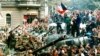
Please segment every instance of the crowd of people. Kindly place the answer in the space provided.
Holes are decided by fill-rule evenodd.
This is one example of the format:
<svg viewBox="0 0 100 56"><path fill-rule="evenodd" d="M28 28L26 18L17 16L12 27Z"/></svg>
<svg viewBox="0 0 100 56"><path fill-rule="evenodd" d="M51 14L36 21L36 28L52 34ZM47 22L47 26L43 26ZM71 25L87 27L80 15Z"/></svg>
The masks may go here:
<svg viewBox="0 0 100 56"><path fill-rule="evenodd" d="M95 29L97 25L98 26L100 24L99 21L100 23L99 16L100 18L99 13L100 13L99 10L97 14L97 11L92 11L88 10L82 11L75 10L77 11L69 11L69 12L64 14L64 16L61 15L57 13L58 14L51 15L51 18L49 19L49 23L52 22L57 23L57 31L59 34L59 27L62 31L61 27L61 23L65 22L63 23L65 23L67 28L66 27L67 34L73 34L71 35L75 36L75 32L78 33L76 35L79 36L80 34L80 30L78 29L82 28L79 26L82 24L86 24L87 25L87 28L85 30L86 32L91 31L94 27ZM91 26L92 29L88 30L89 27L88 26Z"/></svg>
<svg viewBox="0 0 100 56"><path fill-rule="evenodd" d="M47 32L47 27L48 21L47 23L47 18L43 19L39 19L35 18L32 22L33 23L27 24L29 23L24 23L26 24L16 26L14 29L11 29L11 28L7 26L8 27L3 27L1 28L2 32L0 32L0 34L1 38L0 38L2 41L0 42L6 44L4 45L4 49L2 51L2 55L0 52L0 56L14 55L19 56L25 55L29 56L29 55L28 51L29 53L30 51L32 56L32 51L33 51L40 48L40 47L44 46L43 43L42 37L43 37L44 33L43 35L40 35L45 32ZM45 37L47 37L47 35L44 36ZM22 53L24 54L21 54Z"/></svg>
<svg viewBox="0 0 100 56"><path fill-rule="evenodd" d="M95 11L85 10L87 11L81 11L78 10L74 11L69 11L69 12L64 14L63 16L59 14L55 14L49 17L47 17L44 19L37 19L35 18L32 22L31 24L24 23L26 24L23 26L17 26L14 30L10 30L7 28L3 29L4 31L5 32L1 33L2 38L5 37L3 41L6 45L6 47L4 51L4 54L2 55L9 55L5 53L7 52L6 50L8 49L16 51L16 53L23 53L21 54L15 54L19 56L25 55L28 56L34 56L33 53L36 50L46 45L45 40L48 38L50 32L50 36L51 35L55 33L60 34L64 32L66 32L66 35L70 35L74 37L79 38L81 36L87 36L92 39L85 44L86 45L79 44L81 45L74 45L76 44L69 45L65 44L59 47L56 47L55 43L54 42L53 46L49 45L52 47L51 49L47 48L49 50L45 50L48 52L46 54L45 52L43 53L40 49L40 52L38 56L100 56L100 12L99 10ZM53 32L51 29L49 33L48 30L49 32L48 24L50 24L51 23L56 23L57 25L57 32ZM65 29L63 29L62 30L61 23L65 23ZM47 32L42 36L38 36L40 35L45 32ZM42 39L45 37L46 39Z"/></svg>
<svg viewBox="0 0 100 56"><path fill-rule="evenodd" d="M49 23L56 23L57 25L57 33L59 34L65 32L66 32L67 35L70 35L74 37L78 38L82 36L87 36L92 39L85 44L87 45L82 46L80 43L80 46L78 46L73 44L72 46L67 46L67 49L66 47L64 48L65 47L54 49L53 51L53 55L51 56L97 56L97 53L100 54L100 45L99 47L100 43L100 32L99 34L100 26L100 12L99 10L95 11L87 10L83 11L75 10L77 11L72 11L69 13L65 13L64 16L62 16L59 14L55 14L52 16L51 17L49 20L50 20ZM66 28L64 29L62 29L61 24L64 23L66 24Z"/></svg>
<svg viewBox="0 0 100 56"><path fill-rule="evenodd" d="M96 46L97 47L92 48L87 44L84 48L82 45L78 46L72 45L74 46L69 46L65 45L60 47L61 48L55 48L52 50L50 51L52 52L48 53L47 52L48 56L99 56L100 54L99 55L100 51L100 45Z"/></svg>

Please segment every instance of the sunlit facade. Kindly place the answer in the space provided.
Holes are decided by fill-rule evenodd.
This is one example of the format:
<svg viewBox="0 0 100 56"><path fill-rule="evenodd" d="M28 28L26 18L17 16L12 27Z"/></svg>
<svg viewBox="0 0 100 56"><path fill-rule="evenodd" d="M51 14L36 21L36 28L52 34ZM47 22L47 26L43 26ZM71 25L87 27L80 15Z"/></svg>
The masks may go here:
<svg viewBox="0 0 100 56"><path fill-rule="evenodd" d="M40 9L44 7L41 5L41 0L0 0L1 5L1 9L0 14L1 12L0 26L7 26L16 27L18 25L22 25L23 24L23 20L28 18L25 18L28 16L32 18L39 17L39 18L43 18L44 14L43 16L44 11L43 10L45 9Z"/></svg>

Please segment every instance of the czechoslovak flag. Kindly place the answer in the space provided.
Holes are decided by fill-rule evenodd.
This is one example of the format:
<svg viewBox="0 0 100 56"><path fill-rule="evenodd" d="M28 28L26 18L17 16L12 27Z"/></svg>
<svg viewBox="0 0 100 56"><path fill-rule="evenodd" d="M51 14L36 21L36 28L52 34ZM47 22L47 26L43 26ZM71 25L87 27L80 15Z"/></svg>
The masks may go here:
<svg viewBox="0 0 100 56"><path fill-rule="evenodd" d="M64 15L64 13L67 12L67 9L63 3L60 3L62 4L57 7L57 12L61 14L63 17Z"/></svg>
<svg viewBox="0 0 100 56"><path fill-rule="evenodd" d="M57 7L57 10L61 15L64 14L67 9L63 3L61 3L61 5Z"/></svg>

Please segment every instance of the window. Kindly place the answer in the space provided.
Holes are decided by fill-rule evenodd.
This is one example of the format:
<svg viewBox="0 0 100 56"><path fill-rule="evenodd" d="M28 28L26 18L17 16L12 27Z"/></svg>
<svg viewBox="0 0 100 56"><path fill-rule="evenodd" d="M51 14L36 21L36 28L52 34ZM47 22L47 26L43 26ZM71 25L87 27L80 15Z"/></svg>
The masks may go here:
<svg viewBox="0 0 100 56"><path fill-rule="evenodd" d="M11 25L11 15L10 14L6 14L6 23L9 25Z"/></svg>
<svg viewBox="0 0 100 56"><path fill-rule="evenodd" d="M24 15L24 19L28 22L26 23L32 23L32 22L36 17L36 15Z"/></svg>

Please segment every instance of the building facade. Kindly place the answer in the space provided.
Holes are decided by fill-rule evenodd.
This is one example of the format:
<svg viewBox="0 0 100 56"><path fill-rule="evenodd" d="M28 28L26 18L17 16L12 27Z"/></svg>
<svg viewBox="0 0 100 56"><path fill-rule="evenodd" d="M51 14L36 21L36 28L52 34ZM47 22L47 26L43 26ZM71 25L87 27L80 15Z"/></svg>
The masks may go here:
<svg viewBox="0 0 100 56"><path fill-rule="evenodd" d="M0 0L1 6L0 13L1 17L0 15L1 19L0 17L0 26L11 26L13 28L17 26L18 25L23 25L23 22L25 19L38 17L41 18L43 18L44 14L42 13L44 13L44 9L40 9L43 8L44 8L42 4L42 2L45 0Z"/></svg>

